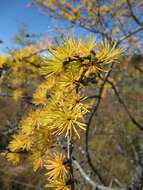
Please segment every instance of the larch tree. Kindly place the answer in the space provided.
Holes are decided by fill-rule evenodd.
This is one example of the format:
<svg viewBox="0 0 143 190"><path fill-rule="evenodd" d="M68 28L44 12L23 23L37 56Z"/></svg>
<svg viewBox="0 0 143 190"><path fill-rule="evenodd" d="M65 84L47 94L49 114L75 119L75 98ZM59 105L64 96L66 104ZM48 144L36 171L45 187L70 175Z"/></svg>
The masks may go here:
<svg viewBox="0 0 143 190"><path fill-rule="evenodd" d="M35 91L32 96L31 101L32 106L27 108L23 114L15 133L13 134L6 153L5 154L8 160L16 164L28 159L33 165L34 172L41 167L45 167L47 179L46 187L52 187L58 190L64 190L75 189L76 184L78 181L73 174L74 168L77 168L81 174L93 188L105 189L110 190L111 188L95 182L91 180L82 168L74 155L74 145L80 136L82 130L86 130L92 116L101 98L105 81L107 78L113 64L116 63L119 57L122 53L123 49L117 47L117 43L110 44L106 41L99 44L95 42L93 38L83 39L67 38L62 44L57 47L53 47L47 44L46 45L48 52L47 56L42 56L36 61L35 54L45 50L45 46L43 49L39 46L35 46L35 53L32 48L24 49L11 55L3 62L2 66L3 70L7 66L7 75L18 72L21 77L33 68L38 72L37 76L42 77L41 83L37 84ZM90 85L93 77L97 79L97 85L102 86L102 89L97 90L97 94L93 94L93 96L86 95L87 89ZM30 81L32 80L33 72L28 75ZM23 77L19 82L24 81ZM10 66L15 63L14 67ZM10 71L15 68L14 72ZM25 71L26 67L29 69ZM19 89L17 85L16 89ZM24 97L22 94L20 97ZM23 92L22 89L20 94Z"/></svg>
<svg viewBox="0 0 143 190"><path fill-rule="evenodd" d="M0 56L0 72L1 96L9 96L21 102L21 112L18 120L15 126L11 130L12 135L4 155L15 164L19 164L26 161L32 164L34 172L44 167L47 182L45 183L47 188L51 187L56 190L66 190L89 189L110 190L121 189L128 190L142 190L143 168L142 153L137 141L137 138L141 139L143 129L142 120L139 116L135 117L120 94L117 84L121 83L121 87L124 86L124 79L119 73L125 73L129 79L131 77L139 77L142 72L142 66L135 64L129 65L130 69L129 72L126 57L137 53L141 53L143 24L143 4L142 0L135 1L133 0L106 1L90 0L57 1L53 0L33 0L32 3L41 7L42 12L55 18L68 21L73 26L78 26L92 33L94 37L84 38L65 38L60 44L52 45L45 41L33 44L18 50L11 51L8 56ZM130 125L132 129L124 129L118 124L116 134L112 136L113 130L111 126L116 122L105 115L113 109L110 103L103 110L99 110L105 97L110 96L113 92L123 110L115 112L117 119L121 125L120 118L126 113L131 123ZM90 133L97 134L99 129L98 126L92 128L94 117L97 126L103 125L105 132L110 132L100 141L100 134L96 136L97 138L90 142ZM91 148L101 151L101 156L96 151L96 156L91 156ZM83 159L89 166L87 171L82 164ZM125 64L119 64L119 57L123 63L125 60ZM123 155L121 156L117 154L116 149ZM78 150L82 154L82 158L78 154ZM127 50L125 55L121 56L125 50ZM118 171L122 179L118 178ZM80 142L85 144L82 146L79 145ZM97 114L101 113L101 118ZM124 141L122 145L119 141ZM128 124L125 119L126 126ZM127 147L123 147L125 143ZM113 117L115 116L112 110Z"/></svg>

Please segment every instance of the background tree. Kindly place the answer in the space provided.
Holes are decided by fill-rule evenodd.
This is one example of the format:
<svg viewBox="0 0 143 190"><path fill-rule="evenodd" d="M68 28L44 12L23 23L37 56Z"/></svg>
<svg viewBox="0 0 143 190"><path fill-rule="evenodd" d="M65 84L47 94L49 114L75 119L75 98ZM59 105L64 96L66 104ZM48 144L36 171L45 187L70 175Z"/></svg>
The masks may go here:
<svg viewBox="0 0 143 190"><path fill-rule="evenodd" d="M21 24L20 27L19 27L17 32L14 36L12 40L13 43L21 47L23 47L34 44L39 40L39 36L36 34L32 33L29 31L27 26L25 25L27 24Z"/></svg>
<svg viewBox="0 0 143 190"><path fill-rule="evenodd" d="M42 9L43 14L51 15L53 18L66 20L72 24L80 27L90 32L94 33L98 40L105 38L109 40L117 40L120 42L124 42L130 51L141 53L142 49L143 41L142 42L143 18L143 4L142 0L135 1L133 0L126 0L112 1L108 0L104 1L94 0L86 1L88 0L75 1L77 0L69 1L59 1L47 0L43 1L39 0L33 0L31 4L38 4Z"/></svg>

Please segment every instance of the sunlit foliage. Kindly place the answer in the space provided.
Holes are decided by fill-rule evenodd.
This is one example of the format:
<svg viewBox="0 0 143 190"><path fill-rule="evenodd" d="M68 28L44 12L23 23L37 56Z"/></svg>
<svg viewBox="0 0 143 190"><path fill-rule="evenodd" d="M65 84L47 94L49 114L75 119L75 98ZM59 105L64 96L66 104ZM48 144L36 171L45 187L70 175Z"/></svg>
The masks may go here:
<svg viewBox="0 0 143 190"><path fill-rule="evenodd" d="M48 179L47 187L52 187L57 190L69 190L70 186L69 179L71 175L69 169L68 162L69 157L64 154L58 142L61 139L74 142L76 138L80 139L81 131L86 130L86 117L91 111L93 102L87 97L85 92L90 80L91 75L97 76L100 86L100 78L98 78L99 74L103 76L107 72L109 71L111 63L117 62L118 57L122 54L123 50L117 47L116 43L109 44L106 40L104 43L98 44L91 38L83 39L67 38L62 44L57 47L48 46L48 55L40 55L39 57L34 53L32 48L24 49L18 52L12 52L12 56L8 58L8 68L13 71L10 74L18 73L19 80L14 79L12 83L17 91L17 94L13 96L19 99L19 87L23 90L21 86L25 78L28 77L28 81L31 83L35 76L43 79L38 83L34 93L32 94L31 103L33 106L28 108L20 122L17 132L13 135L8 147L8 152L6 155L7 159L15 164L21 162L25 159L29 160L32 164L35 171L41 168L46 168L46 175ZM57 147L58 151L57 153L53 153L53 147ZM21 93L20 93L21 99L26 95ZM38 51L42 51L41 50L38 46Z"/></svg>

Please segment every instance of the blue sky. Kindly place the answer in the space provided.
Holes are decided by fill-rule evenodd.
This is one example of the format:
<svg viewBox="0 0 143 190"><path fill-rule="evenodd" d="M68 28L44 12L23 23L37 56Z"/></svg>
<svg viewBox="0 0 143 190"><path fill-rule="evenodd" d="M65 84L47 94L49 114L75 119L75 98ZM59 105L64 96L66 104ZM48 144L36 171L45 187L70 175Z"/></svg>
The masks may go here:
<svg viewBox="0 0 143 190"><path fill-rule="evenodd" d="M13 37L22 23L26 24L28 28L29 31L34 33L41 34L46 34L47 30L48 32L48 27L53 27L53 24L55 27L55 22L50 18L41 14L37 7L28 8L26 5L31 2L29 1L31 0L0 0L0 39L4 41L4 43L2 44L0 44L0 52L2 52L6 51L7 47L12 47L12 41L11 41ZM76 31L78 34L82 34L83 33L81 29L77 28L79 29ZM60 24L60 26L64 26L65 22L61 21L62 22L56 22Z"/></svg>
<svg viewBox="0 0 143 190"><path fill-rule="evenodd" d="M0 0L0 39L1 39L5 42L2 44L0 44L0 51L3 51L7 46L10 47L11 45L11 40L18 28L23 23L25 23L27 26L30 32L33 32L42 34L46 33L48 27L52 25L52 23L51 19L46 16L41 15L37 8L27 8L27 3L31 2L28 0Z"/></svg>
<svg viewBox="0 0 143 190"><path fill-rule="evenodd" d="M36 6L29 8L28 9L27 4L31 2L31 0L0 0L0 40L4 40L4 43L0 44L0 53L6 51L7 47L11 48L13 44L12 43L12 39L13 37L16 33L18 29L22 24L26 24L28 28L29 32L45 35L46 33L48 37L52 35L52 36L56 34L53 26L58 25L60 25L60 27L68 26L67 22L59 21L53 21L50 17L42 15ZM81 28L75 26L75 35L84 35L84 37L87 32L86 32ZM49 33L49 32L48 28L54 29ZM137 34L141 36L141 33Z"/></svg>

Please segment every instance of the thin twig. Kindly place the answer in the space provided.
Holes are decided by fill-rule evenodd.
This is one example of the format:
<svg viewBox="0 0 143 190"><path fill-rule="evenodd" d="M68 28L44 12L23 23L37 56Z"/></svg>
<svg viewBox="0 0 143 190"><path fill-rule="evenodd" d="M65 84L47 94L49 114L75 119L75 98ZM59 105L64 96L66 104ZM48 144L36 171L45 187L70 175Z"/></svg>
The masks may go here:
<svg viewBox="0 0 143 190"><path fill-rule="evenodd" d="M74 184L75 182L73 172L72 159L72 155L71 140L69 134L67 137L67 158L69 162L69 167L70 177L69 181L70 179L71 190L75 190L75 185Z"/></svg>
<svg viewBox="0 0 143 190"><path fill-rule="evenodd" d="M130 0L126 0L130 13L130 15L133 19L139 26L143 26L143 22L140 21L134 13L132 7L131 2L130 4Z"/></svg>
<svg viewBox="0 0 143 190"><path fill-rule="evenodd" d="M93 189L97 189L98 188L100 190L127 190L123 188L115 188L107 187L103 185L101 185L93 181L85 172L76 159L74 157L73 162L73 163L76 167L84 179L93 187L95 188Z"/></svg>
<svg viewBox="0 0 143 190"><path fill-rule="evenodd" d="M139 32L143 30L143 26L140 27L133 31L128 34L129 35L123 36L120 40L119 38L118 45L122 43L120 42L122 42L129 38L133 35L134 35Z"/></svg>
<svg viewBox="0 0 143 190"><path fill-rule="evenodd" d="M87 123L87 126L85 136L86 134L85 139L85 148L87 160L89 165L92 170L98 177L99 180L103 185L104 183L101 176L94 166L92 162L89 150L89 133L90 127L92 120L92 119L94 115L97 111L100 104L102 95L104 88L105 85L109 76L110 76L112 69L113 65L112 63L110 71L106 74L105 78L99 91L99 95L97 97L97 102L95 106L93 108L90 116Z"/></svg>
<svg viewBox="0 0 143 190"><path fill-rule="evenodd" d="M106 81L112 86L112 90L113 89L116 96L120 104L121 104L128 115L130 119L139 129L143 131L143 125L142 125L138 122L136 120L132 115L129 110L125 103L121 97L117 89L112 81L108 80Z"/></svg>

